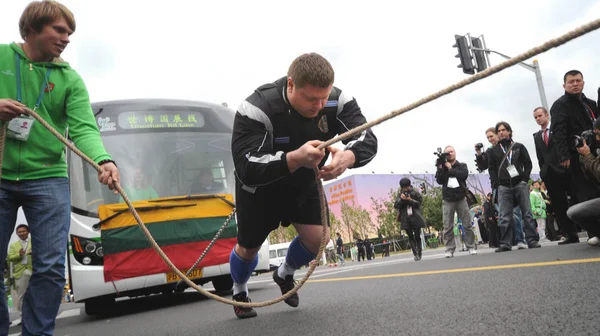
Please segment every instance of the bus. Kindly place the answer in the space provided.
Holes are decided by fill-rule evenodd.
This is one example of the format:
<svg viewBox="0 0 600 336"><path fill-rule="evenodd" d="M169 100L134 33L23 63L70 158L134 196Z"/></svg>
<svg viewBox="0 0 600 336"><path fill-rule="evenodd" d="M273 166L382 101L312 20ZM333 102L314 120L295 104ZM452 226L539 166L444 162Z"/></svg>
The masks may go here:
<svg viewBox="0 0 600 336"><path fill-rule="evenodd" d="M165 249L170 249L173 243L179 243L182 248L165 251L171 260L175 257L177 266L184 273L200 255L233 208L235 185L234 167L230 148L234 115L234 111L222 105L196 101L149 99L134 99L93 103L92 107L103 143L117 164L121 174L121 185L146 225ZM110 310L116 299L161 293L167 295L183 290L187 286L178 283L178 278L157 255L135 224L123 199L98 182L96 170L73 152L67 152L71 197L71 217L67 266L69 285L75 302L83 302L87 315L100 314ZM205 258L210 259L213 252L220 253L221 263L195 269L188 277L200 285L211 282L216 292L229 291L233 287L226 249L230 251L237 232L234 215L232 227L225 230L229 238L218 239ZM266 239L258 255L259 262L255 273L269 272L269 247ZM202 232L202 241L189 241L197 232ZM218 213L220 217L210 217L204 213Z"/></svg>

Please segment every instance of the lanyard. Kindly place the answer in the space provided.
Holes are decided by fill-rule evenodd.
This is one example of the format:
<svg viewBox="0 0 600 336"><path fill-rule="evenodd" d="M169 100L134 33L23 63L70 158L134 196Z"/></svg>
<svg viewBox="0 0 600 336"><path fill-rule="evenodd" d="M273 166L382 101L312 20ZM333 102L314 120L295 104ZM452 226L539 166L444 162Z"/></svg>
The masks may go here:
<svg viewBox="0 0 600 336"><path fill-rule="evenodd" d="M586 103L582 101L583 106L584 104L584 108L590 115L591 120L592 118L592 122L593 124L596 120L596 117L591 107Z"/></svg>
<svg viewBox="0 0 600 336"><path fill-rule="evenodd" d="M20 56L17 52L15 55L16 69L17 91L17 101L22 103L21 82L20 60ZM45 75L40 91L39 95L35 104L33 111L35 111L38 109L42 102L49 77L51 69L52 68L48 68Z"/></svg>
<svg viewBox="0 0 600 336"><path fill-rule="evenodd" d="M512 149L507 156L507 161L508 159L509 165L513 164L511 163L512 157ZM500 144L500 146L504 153L506 154L506 151L502 144Z"/></svg>

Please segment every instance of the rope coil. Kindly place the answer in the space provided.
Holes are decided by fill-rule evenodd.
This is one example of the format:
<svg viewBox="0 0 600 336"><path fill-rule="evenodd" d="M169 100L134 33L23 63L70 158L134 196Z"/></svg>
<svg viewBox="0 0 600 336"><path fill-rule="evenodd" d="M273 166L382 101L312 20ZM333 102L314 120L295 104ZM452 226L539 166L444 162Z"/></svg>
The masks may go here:
<svg viewBox="0 0 600 336"><path fill-rule="evenodd" d="M595 20L523 53L487 69L404 107L393 111L379 118L348 131L321 144L318 148L323 149L333 144L360 133L363 131L416 108L466 86L551 49L557 47L585 34L600 28L600 19ZM262 302L239 302L224 298L209 292L197 285L178 269L173 264L156 242L144 224L119 183L115 183L114 187L120 194L130 210L138 225L154 249L168 266L188 285L202 294L219 302L242 307L262 307L281 302L297 292L309 278L318 264L315 260L312 261L308 270L303 278L299 280L294 288L280 297ZM98 172L102 171L101 167L84 154L67 140L36 113L27 108L25 112L33 117L71 150L95 168ZM317 256L321 256L327 241L326 235L327 227L327 205L321 180L316 177L318 172L315 167L314 171L321 203L321 214L323 229L323 235ZM0 129L0 183L1 181L2 161L8 121L4 121ZM199 263L210 248L210 244L195 264ZM211 243L216 240L222 231L221 228ZM233 215L233 211L228 218L229 221Z"/></svg>

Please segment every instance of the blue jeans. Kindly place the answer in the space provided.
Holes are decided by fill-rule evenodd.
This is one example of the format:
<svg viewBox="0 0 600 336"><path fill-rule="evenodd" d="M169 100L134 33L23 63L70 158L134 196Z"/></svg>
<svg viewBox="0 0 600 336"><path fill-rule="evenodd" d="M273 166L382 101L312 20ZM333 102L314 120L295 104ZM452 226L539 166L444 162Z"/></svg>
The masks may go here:
<svg viewBox="0 0 600 336"><path fill-rule="evenodd" d="M32 253L33 273L24 298L22 310L22 335L53 335L55 326L55 320L60 306L65 283L65 260L70 219L70 198L68 178L47 178L38 180L16 181L1 180L0 185L0 257L2 261L0 269L3 273L9 241L15 227L18 208L22 207L28 223L32 245ZM8 335L9 323L9 316L4 286L0 288L0 335Z"/></svg>
<svg viewBox="0 0 600 336"><path fill-rule="evenodd" d="M513 221L514 219L513 232L514 236L513 243L526 243L523 230L523 221L522 212L520 206L517 205L514 209L513 212Z"/></svg>
<svg viewBox="0 0 600 336"><path fill-rule="evenodd" d="M519 205L514 207L513 214L514 225L513 226L513 244L510 245L521 243L526 243L523 230L522 217L522 213ZM496 210L500 215L499 204L496 204L495 203ZM497 193L497 190L494 190L493 193Z"/></svg>
<svg viewBox="0 0 600 336"><path fill-rule="evenodd" d="M521 210L523 222L523 226L525 233L525 239L528 245L538 241L538 236L536 230L537 224L533 218L531 210L530 195L529 197L528 183L521 182L516 185L511 187L505 186L500 186L498 192L499 214L500 245L511 247L513 239L515 221L514 218L514 204L517 203Z"/></svg>

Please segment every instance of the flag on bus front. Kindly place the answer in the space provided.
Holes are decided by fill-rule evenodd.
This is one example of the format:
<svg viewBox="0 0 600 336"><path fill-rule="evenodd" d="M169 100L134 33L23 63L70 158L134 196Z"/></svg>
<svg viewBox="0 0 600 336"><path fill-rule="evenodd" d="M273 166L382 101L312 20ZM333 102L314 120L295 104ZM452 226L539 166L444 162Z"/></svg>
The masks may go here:
<svg viewBox="0 0 600 336"><path fill-rule="evenodd" d="M168 257L179 270L186 270L192 267L223 224L232 210L232 206L218 197L209 199L154 200L132 202L138 214L155 240ZM148 275L166 273L172 270L154 249L125 203L99 206L102 245L104 253L104 278L106 282ZM228 263L231 251L237 242L235 219L232 219L197 268ZM228 194L227 200L232 201Z"/></svg>

